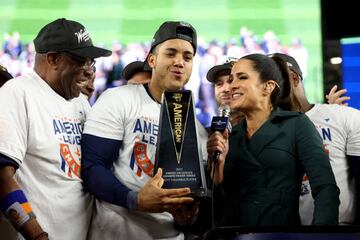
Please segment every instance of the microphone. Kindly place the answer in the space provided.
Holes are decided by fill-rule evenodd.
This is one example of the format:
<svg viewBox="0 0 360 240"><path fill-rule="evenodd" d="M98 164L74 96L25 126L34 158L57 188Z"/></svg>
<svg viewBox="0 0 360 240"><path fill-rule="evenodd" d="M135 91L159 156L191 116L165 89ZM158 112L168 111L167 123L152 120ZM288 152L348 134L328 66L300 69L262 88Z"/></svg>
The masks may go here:
<svg viewBox="0 0 360 240"><path fill-rule="evenodd" d="M230 107L227 105L220 105L218 109L218 116L214 116L212 119L211 126L211 131L213 132L217 131L221 133L223 133L227 128L230 134L232 128L229 119L230 111ZM220 152L216 151L212 157L213 162L216 164L218 161L220 154Z"/></svg>

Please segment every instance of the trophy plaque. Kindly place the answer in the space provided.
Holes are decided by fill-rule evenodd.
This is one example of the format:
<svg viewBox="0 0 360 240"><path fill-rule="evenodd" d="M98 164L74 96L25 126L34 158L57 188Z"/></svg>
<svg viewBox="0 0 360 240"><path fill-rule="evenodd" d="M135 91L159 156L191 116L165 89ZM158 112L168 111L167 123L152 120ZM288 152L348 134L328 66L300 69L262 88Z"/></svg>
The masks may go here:
<svg viewBox="0 0 360 240"><path fill-rule="evenodd" d="M198 142L195 112L191 91L187 90L163 92L162 103L159 126L159 134L157 140L156 156L154 173L156 173L158 168L162 168L164 183L163 188L176 188L189 187L192 191L191 195L195 197L203 197L209 195L206 184L203 165Z"/></svg>

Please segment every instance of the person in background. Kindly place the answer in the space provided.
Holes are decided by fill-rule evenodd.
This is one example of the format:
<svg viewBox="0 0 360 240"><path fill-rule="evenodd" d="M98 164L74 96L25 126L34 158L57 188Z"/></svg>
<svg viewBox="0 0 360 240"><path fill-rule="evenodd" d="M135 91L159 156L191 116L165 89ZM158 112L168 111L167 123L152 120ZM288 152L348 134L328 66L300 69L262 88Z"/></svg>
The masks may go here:
<svg viewBox="0 0 360 240"><path fill-rule="evenodd" d="M41 29L34 40L36 52L34 70L24 75L13 79L0 88L0 209L18 231L22 234L25 239L86 239L92 210L92 198L90 194L83 192L80 173L81 163L81 134L86 115L90 107L84 96L80 94L82 83L88 81L94 74L93 70L94 58L111 55L111 51L96 47L92 43L91 37L83 25L77 22L62 18L49 23Z"/></svg>
<svg viewBox="0 0 360 240"><path fill-rule="evenodd" d="M93 75L88 79L89 80L83 82L80 87L81 87L81 93L85 95L89 102L95 90L94 84L95 78L95 72L96 70L94 65Z"/></svg>
<svg viewBox="0 0 360 240"><path fill-rule="evenodd" d="M122 74L124 79L127 80L128 85L129 84L142 84L149 83L151 78L151 69L144 68L144 62L139 61L136 61L129 63L123 70Z"/></svg>
<svg viewBox="0 0 360 240"><path fill-rule="evenodd" d="M107 80L106 85L107 88L110 88L123 85L124 83L125 82L121 79L123 68L124 68L123 63L121 57L123 54L123 49L122 45L118 42L114 42L112 46L112 50L111 61L112 62L111 67L107 73L106 80Z"/></svg>
<svg viewBox="0 0 360 240"><path fill-rule="evenodd" d="M344 96L344 94L348 91L345 89L339 89L338 91L338 86L336 85L334 85L331 89L329 93L327 95L326 93L326 98L329 104L336 104L341 105L348 106L348 104L346 101L350 100L350 97L348 96Z"/></svg>
<svg viewBox="0 0 360 240"><path fill-rule="evenodd" d="M329 156L332 169L334 173L337 185L340 191L339 224L346 225L355 223L357 208L356 204L357 194L356 189L359 189L360 183L360 111L353 108L336 104L311 104L306 97L302 75L302 72L296 60L287 54L275 53L273 56L279 57L287 63L291 88L292 110L305 113L314 124L323 141L324 148ZM306 174L303 179L300 201L300 214L303 226L312 224L312 218L314 210L314 202L311 196L311 190L309 180ZM342 102L340 98L336 99L332 98L335 102ZM334 86L330 94L337 90Z"/></svg>
<svg viewBox="0 0 360 240"><path fill-rule="evenodd" d="M230 74L232 66L236 59L234 59L227 61L223 64L214 66L208 71L207 76L208 81L214 84L214 89L216 101L218 106L225 105L230 105L232 98L230 92L230 85L231 83L230 78ZM230 119L231 125L234 126L240 122L244 115L240 112L231 112Z"/></svg>
<svg viewBox="0 0 360 240"><path fill-rule="evenodd" d="M218 132L211 134L208 141L208 149L209 161L213 171L212 178L216 186L216 194L221 195L224 203L220 206L214 206L221 209L220 226L239 226L300 225L299 206L299 197L304 171L308 174L313 192L316 210L313 217L313 225L338 225L339 191L330 165L328 157L323 148L322 141L311 121L303 113L286 111L281 109L290 109L288 100L290 89L286 64L282 59L275 57L271 58L261 54L251 54L241 58L232 67L230 78L232 99L230 105L232 111L241 111L245 116L243 120L232 129L231 135L226 131L222 134ZM217 159L212 158L216 152L221 153Z"/></svg>
<svg viewBox="0 0 360 240"><path fill-rule="evenodd" d="M197 205L192 198L187 196L190 192L190 188L162 189L163 181L161 168L157 173L153 173L157 139L159 128L159 120L162 94L166 90L180 90L188 81L192 71L192 61L196 51L197 42L196 31L189 23L178 21L168 21L163 23L155 33L147 59L143 66L152 70L150 83L146 84L127 85L107 90L102 94L93 107L86 122L82 142L84 165L83 174L85 188L96 196L96 208L90 229L89 239L183 239L184 235L176 226L184 226L192 223L197 211ZM203 158L207 160L205 138L203 144ZM198 131L202 127L198 124Z"/></svg>

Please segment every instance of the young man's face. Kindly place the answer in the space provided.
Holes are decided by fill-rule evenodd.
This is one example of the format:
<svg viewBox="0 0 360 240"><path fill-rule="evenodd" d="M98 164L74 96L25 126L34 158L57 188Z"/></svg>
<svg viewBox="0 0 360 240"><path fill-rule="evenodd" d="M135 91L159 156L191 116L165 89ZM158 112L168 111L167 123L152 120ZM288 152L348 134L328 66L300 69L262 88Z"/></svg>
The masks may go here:
<svg viewBox="0 0 360 240"><path fill-rule="evenodd" d="M230 70L226 73L221 73L216 79L214 86L216 101L219 106L222 105L230 105L231 100L230 87L231 82L230 81Z"/></svg>
<svg viewBox="0 0 360 240"><path fill-rule="evenodd" d="M180 39L170 39L157 46L153 53L149 55L148 61L150 66L153 68L153 73L151 81L157 86L164 90L178 90L184 86L188 81L191 75L193 63L194 50L191 44L187 41Z"/></svg>

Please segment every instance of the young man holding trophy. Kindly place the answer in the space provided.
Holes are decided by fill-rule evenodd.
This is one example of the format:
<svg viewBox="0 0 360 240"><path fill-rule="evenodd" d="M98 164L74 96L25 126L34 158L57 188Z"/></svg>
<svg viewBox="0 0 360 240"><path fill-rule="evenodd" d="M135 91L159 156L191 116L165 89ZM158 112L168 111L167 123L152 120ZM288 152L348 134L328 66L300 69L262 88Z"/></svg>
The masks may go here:
<svg viewBox="0 0 360 240"><path fill-rule="evenodd" d="M194 199L188 196L192 190L187 187L163 189L164 180L161 167L154 173L154 165L158 134L160 133L159 122L162 95L166 91L176 91L182 88L188 81L192 72L193 58L196 51L197 41L195 29L189 24L184 22L164 22L155 34L144 67L151 68L152 76L149 84L139 85L129 85L107 90L100 96L89 115L85 126L82 144L84 160L83 178L86 189L93 193L97 199L96 206L89 234L89 239L110 239L115 237L119 239L184 239L183 233L176 228L174 223L185 225L192 222L197 212L197 205L193 203ZM207 159L206 151L206 138L200 147L202 154L202 159ZM207 137L205 130L201 129L205 138Z"/></svg>

